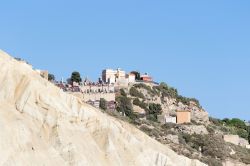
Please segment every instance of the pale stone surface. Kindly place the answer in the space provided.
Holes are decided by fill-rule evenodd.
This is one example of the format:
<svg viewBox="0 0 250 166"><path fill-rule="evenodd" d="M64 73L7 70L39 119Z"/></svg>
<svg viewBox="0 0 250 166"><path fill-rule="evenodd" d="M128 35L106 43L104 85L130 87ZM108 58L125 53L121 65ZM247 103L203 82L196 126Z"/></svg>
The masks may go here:
<svg viewBox="0 0 250 166"><path fill-rule="evenodd" d="M224 135L223 137L225 142L231 143L235 145L239 145L240 139L241 138L237 135Z"/></svg>
<svg viewBox="0 0 250 166"><path fill-rule="evenodd" d="M178 135L174 135L170 134L166 136L166 140L167 139L176 144L179 144L179 140Z"/></svg>
<svg viewBox="0 0 250 166"><path fill-rule="evenodd" d="M243 138L239 138L239 145L243 147L245 147L250 144L248 142L247 140Z"/></svg>
<svg viewBox="0 0 250 166"><path fill-rule="evenodd" d="M94 166L127 165L131 166L135 165L152 166L199 166L206 165L196 160L191 160L185 157L178 155L167 147L152 139L134 127L109 116L94 108L84 103L78 98L63 92L49 82L42 78L27 64L18 62L0 50L0 125L1 129L0 136L0 165L23 165L27 166L36 165L53 165L77 165Z"/></svg>
<svg viewBox="0 0 250 166"><path fill-rule="evenodd" d="M146 113L145 110L138 106L134 105L133 104L133 108L134 112L141 114L145 114Z"/></svg>
<svg viewBox="0 0 250 166"><path fill-rule="evenodd" d="M208 134L208 132L205 126L201 125L180 125L182 126L178 126L177 130L180 132L186 133L189 134Z"/></svg>

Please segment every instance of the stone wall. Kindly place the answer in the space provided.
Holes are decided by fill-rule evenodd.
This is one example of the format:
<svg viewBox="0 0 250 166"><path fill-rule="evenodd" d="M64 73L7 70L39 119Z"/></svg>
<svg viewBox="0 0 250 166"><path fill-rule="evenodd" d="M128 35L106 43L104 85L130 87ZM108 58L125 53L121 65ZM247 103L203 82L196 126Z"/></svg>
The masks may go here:
<svg viewBox="0 0 250 166"><path fill-rule="evenodd" d="M83 100L86 102L90 100L94 101L97 100L101 100L99 99L103 98L108 101L115 101L115 93L93 93L91 94L83 94Z"/></svg>

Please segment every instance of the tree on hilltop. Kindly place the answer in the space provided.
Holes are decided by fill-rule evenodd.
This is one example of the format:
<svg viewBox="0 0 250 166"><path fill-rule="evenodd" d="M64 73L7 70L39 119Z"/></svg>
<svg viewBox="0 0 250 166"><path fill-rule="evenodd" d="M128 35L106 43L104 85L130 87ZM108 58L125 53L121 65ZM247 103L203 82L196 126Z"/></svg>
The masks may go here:
<svg viewBox="0 0 250 166"><path fill-rule="evenodd" d="M82 80L79 72L75 71L73 73L72 71L71 80L72 84L73 82L80 83Z"/></svg>
<svg viewBox="0 0 250 166"><path fill-rule="evenodd" d="M55 76L52 74L48 74L48 80L51 81L55 81Z"/></svg>
<svg viewBox="0 0 250 166"><path fill-rule="evenodd" d="M132 71L131 73L135 75L135 79L137 80L141 80L140 72L136 71Z"/></svg>

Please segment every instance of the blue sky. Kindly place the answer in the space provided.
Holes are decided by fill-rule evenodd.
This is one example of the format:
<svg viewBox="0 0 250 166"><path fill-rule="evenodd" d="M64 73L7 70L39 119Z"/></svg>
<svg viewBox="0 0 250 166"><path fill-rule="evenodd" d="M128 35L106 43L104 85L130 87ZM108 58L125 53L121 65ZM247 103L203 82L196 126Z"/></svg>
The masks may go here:
<svg viewBox="0 0 250 166"><path fill-rule="evenodd" d="M124 1L110 0L103 1L99 0L88 1L80 0L66 1L60 0L44 0L39 2L30 0L15 0L11 1L2 1L0 8L0 48L14 56L23 58L33 64L35 68L46 69L55 74L58 79L68 77L72 71L77 70L83 75L97 80L103 68L115 68L120 67L128 71L137 70L150 73L156 81L164 81L177 88L182 95L199 99L203 106L212 116L220 118L229 117L238 117L243 119L250 120L250 110L249 106L250 92L250 79L249 75L250 67L250 1L246 0L237 1L233 0L212 0L208 1L192 0L178 0L174 1L162 0L128 0Z"/></svg>

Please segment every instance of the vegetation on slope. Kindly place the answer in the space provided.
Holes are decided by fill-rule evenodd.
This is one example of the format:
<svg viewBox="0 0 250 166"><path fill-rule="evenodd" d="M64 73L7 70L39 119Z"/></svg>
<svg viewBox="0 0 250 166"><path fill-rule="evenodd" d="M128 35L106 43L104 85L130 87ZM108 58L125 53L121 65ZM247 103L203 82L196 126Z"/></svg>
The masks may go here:
<svg viewBox="0 0 250 166"><path fill-rule="evenodd" d="M101 97L99 106L102 110L106 111L107 109L107 102L103 97L102 99Z"/></svg>
<svg viewBox="0 0 250 166"><path fill-rule="evenodd" d="M178 90L174 88L169 86L165 83L161 83L159 87L158 85L156 88L157 89L162 93L162 97L168 97L175 98L177 100L177 104L179 102L181 102L186 105L190 105L191 100L194 104L195 102L198 107L202 107L201 106L198 100L194 98L190 98L186 97L183 96L178 94Z"/></svg>
<svg viewBox="0 0 250 166"><path fill-rule="evenodd" d="M239 119L224 119L222 120L210 118L210 124L206 126L209 133L207 134L189 134L179 130L181 125L171 123L163 125L157 122L157 115L161 114L162 109L160 104L148 101L145 94L141 93L140 89L143 89L147 91L147 95L153 97L157 96L162 98L167 97L176 99L177 103L181 102L185 105L190 105L193 101L200 109L201 107L199 101L193 98L188 98L181 96L175 88L169 87L166 83L162 83L158 86L151 87L144 84L135 84L130 90L128 94L123 90L121 90L117 98L118 112L124 112L127 117L121 116L115 113L115 116L131 123L137 126L141 130L153 138L164 144L168 144L173 150L182 155L184 155L192 159L197 159L211 166L222 166L222 162L229 158L243 163L250 164L250 151L245 148L228 143L223 140L223 134L237 134L246 139L250 138L249 129L244 122ZM133 105L139 106L146 111L146 119L140 119L133 111ZM168 138L166 138L169 136L177 137L178 143ZM192 123L192 125L202 125L197 123ZM230 154L233 150L236 154Z"/></svg>
<svg viewBox="0 0 250 166"><path fill-rule="evenodd" d="M131 101L131 99L127 97L127 95L123 89L120 90L120 95L116 97L117 107L118 108L116 108L118 112L120 112L124 114L128 117L132 119L136 118L135 117L135 115L133 111L133 107Z"/></svg>
<svg viewBox="0 0 250 166"><path fill-rule="evenodd" d="M130 91L130 95L134 97L137 97L143 99L145 98L144 94L138 91L135 87L131 87Z"/></svg>
<svg viewBox="0 0 250 166"><path fill-rule="evenodd" d="M249 141L250 142L249 136L250 134L250 127L246 125L244 121L241 120L236 118L230 119L227 118L222 120L214 118L210 118L210 120L214 125L213 124L213 129L217 129L223 131L224 133L233 134L239 135L240 137L245 139Z"/></svg>

